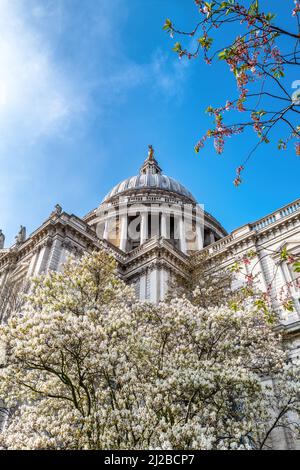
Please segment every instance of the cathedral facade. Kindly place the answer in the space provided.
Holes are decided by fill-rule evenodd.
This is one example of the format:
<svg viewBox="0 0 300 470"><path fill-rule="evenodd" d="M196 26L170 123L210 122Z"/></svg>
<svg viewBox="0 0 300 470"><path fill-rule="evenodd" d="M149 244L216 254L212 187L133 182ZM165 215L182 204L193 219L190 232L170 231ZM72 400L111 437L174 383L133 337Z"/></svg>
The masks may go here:
<svg viewBox="0 0 300 470"><path fill-rule="evenodd" d="M19 286L27 279L52 270L59 270L69 255L78 256L102 247L110 251L116 259L120 276L127 283L133 285L140 300L147 300L157 303L165 297L171 279L177 276L187 279L199 253L205 255L216 266L227 268L250 252L255 255L245 267L257 280L262 290L270 290L273 306L280 319L280 328L285 332L292 356L300 356L300 290L297 278L287 261L282 259L281 254L283 249L296 256L300 254L300 199L291 203L256 221L237 228L228 234L219 222L199 205L191 193L179 182L163 173L154 155L153 149L150 145L148 155L137 176L130 177L115 186L106 196L98 207L82 217L66 213L58 204L44 222L27 238L25 227L21 228L12 247L5 247L4 235L0 229L0 296L10 282ZM283 307L283 296L287 289L295 307L288 313ZM280 448L288 448L293 446L288 436L280 435Z"/></svg>

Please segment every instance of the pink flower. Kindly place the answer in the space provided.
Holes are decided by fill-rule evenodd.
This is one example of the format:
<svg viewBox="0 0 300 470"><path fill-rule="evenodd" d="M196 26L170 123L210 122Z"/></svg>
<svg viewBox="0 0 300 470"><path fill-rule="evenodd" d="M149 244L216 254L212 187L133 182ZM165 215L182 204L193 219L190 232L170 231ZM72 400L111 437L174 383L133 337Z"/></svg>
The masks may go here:
<svg viewBox="0 0 300 470"><path fill-rule="evenodd" d="M300 4L297 0L293 3L295 3L295 7L292 12L292 16L296 16L300 11Z"/></svg>
<svg viewBox="0 0 300 470"><path fill-rule="evenodd" d="M242 178L241 180L240 176L237 176L234 180L234 186L238 187L242 182Z"/></svg>

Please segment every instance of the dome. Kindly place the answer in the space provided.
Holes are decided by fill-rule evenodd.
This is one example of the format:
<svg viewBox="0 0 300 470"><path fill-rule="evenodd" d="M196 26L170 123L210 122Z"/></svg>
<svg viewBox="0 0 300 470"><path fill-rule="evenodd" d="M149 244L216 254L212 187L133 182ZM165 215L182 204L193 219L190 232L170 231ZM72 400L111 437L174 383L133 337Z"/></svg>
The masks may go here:
<svg viewBox="0 0 300 470"><path fill-rule="evenodd" d="M224 237L227 233L216 219L201 208L189 190L175 179L162 173L162 171L154 157L153 147L149 146L148 156L141 167L138 175L129 177L112 188L102 201L98 208L88 213L84 219L90 226L94 227L99 237L107 240L122 251L129 252L141 245L147 240L153 237L167 238L172 245L185 253L193 250L192 246L196 244L199 249ZM190 240L192 234L193 241Z"/></svg>
<svg viewBox="0 0 300 470"><path fill-rule="evenodd" d="M154 189L162 190L167 192L171 192L189 199L196 204L196 201L191 192L187 190L184 186L173 178L159 173L156 174L142 174L128 178L123 181L115 186L105 197L102 202L106 202L113 197L125 194L126 192L144 189Z"/></svg>
<svg viewBox="0 0 300 470"><path fill-rule="evenodd" d="M106 195L102 202L103 203L108 201L113 197L122 195L129 192L143 190L141 189L152 190L161 190L161 191L174 193L188 199L192 202L196 204L196 201L192 194L180 183L173 178L162 174L162 171L154 157L154 151L152 146L149 146L149 151L148 156L140 170L140 175L130 177L118 184Z"/></svg>

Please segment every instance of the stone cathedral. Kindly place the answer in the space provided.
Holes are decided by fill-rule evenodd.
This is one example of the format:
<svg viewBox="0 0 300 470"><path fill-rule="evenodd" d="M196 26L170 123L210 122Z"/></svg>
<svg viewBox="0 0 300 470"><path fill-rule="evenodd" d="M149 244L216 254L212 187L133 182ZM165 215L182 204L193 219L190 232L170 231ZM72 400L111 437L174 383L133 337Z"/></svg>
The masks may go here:
<svg viewBox="0 0 300 470"><path fill-rule="evenodd" d="M149 152L137 175L128 178L118 184L107 194L98 207L82 217L66 213L58 203L46 220L27 238L25 227L21 227L14 244L5 248L5 236L0 229L0 295L8 281L20 286L26 279L53 270L59 270L68 256L90 252L101 247L109 250L117 261L119 274L126 283L133 285L140 300L148 300L156 303L163 299L167 291L170 280L176 276L188 278L191 265L199 252L207 255L215 266L228 267L250 250L257 255L246 268L257 277L263 291L271 285L273 306L280 319L282 329L287 335L292 356L300 355L300 290L296 275L287 262L281 259L280 253L285 248L295 256L300 255L300 199L278 209L259 220L247 224L228 233L216 219L199 205L191 193L179 182L163 173L155 157L153 148L149 145ZM280 294L288 285L294 302L294 310L288 313L283 309ZM288 436L281 435L279 448L289 448L294 447Z"/></svg>

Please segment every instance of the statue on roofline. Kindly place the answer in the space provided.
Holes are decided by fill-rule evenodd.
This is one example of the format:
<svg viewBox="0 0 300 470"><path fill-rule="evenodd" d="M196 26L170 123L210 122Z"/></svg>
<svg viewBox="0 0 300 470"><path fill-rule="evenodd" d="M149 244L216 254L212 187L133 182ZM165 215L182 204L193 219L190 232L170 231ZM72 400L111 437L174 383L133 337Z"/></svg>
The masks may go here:
<svg viewBox="0 0 300 470"><path fill-rule="evenodd" d="M25 242L26 238L26 227L25 227L21 225L18 234L15 238L16 242L16 244L20 244Z"/></svg>
<svg viewBox="0 0 300 470"><path fill-rule="evenodd" d="M5 236L0 228L0 249L3 249L4 248Z"/></svg>
<svg viewBox="0 0 300 470"><path fill-rule="evenodd" d="M148 150L149 148L148 154L148 158L149 160L153 160L154 158L154 149L152 145L148 145Z"/></svg>
<svg viewBox="0 0 300 470"><path fill-rule="evenodd" d="M58 204L56 204L54 210L51 214L51 216L55 215L59 215L58 216L62 214L62 207Z"/></svg>

